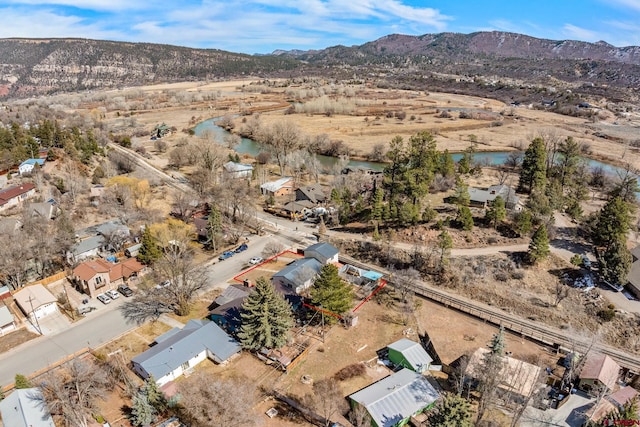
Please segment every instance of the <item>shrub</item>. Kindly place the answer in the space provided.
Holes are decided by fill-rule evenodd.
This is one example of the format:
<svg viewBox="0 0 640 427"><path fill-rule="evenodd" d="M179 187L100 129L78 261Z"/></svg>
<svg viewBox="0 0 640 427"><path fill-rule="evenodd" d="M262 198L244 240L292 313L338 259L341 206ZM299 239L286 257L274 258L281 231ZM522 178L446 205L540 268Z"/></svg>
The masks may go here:
<svg viewBox="0 0 640 427"><path fill-rule="evenodd" d="M352 364L345 367L340 370L334 375L334 379L338 381L344 381L356 377L364 375L366 372L366 367L361 363L355 363L357 364Z"/></svg>
<svg viewBox="0 0 640 427"><path fill-rule="evenodd" d="M612 320L615 316L615 310L607 308L607 309L602 310L598 311L597 315L604 321L607 322Z"/></svg>

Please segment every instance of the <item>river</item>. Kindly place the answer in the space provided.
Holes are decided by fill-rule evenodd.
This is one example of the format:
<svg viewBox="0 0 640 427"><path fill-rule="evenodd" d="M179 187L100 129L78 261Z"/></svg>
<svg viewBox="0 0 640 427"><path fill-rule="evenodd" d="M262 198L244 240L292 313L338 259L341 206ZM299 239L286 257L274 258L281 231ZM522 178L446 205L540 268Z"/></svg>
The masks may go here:
<svg viewBox="0 0 640 427"><path fill-rule="evenodd" d="M215 124L221 117L206 120L198 124L194 129L195 134L199 136L205 131L210 130L214 135L216 140L222 143L229 132L220 127ZM487 165L501 165L505 163L510 152L497 151L499 152L478 152L474 154L474 159L476 163ZM255 157L261 152L266 150L260 143L248 138L241 138L241 142L233 148L238 154L248 154ZM618 172L622 173L623 169L599 161L587 158L588 165L592 169L600 166L606 174L612 176L617 176ZM384 163L366 161L350 160L348 164L349 167L362 167L371 169L377 171L381 171L386 167ZM338 161L335 157L320 155L316 155L317 159L326 170L331 171ZM456 153L451 155L456 162L462 158L463 154Z"/></svg>

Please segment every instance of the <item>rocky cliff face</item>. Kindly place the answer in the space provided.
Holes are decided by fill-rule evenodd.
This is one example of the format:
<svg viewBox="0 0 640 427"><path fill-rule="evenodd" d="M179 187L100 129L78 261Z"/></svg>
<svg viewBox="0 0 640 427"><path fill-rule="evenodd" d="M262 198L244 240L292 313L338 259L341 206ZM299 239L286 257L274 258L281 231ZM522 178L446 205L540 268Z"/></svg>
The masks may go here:
<svg viewBox="0 0 640 427"><path fill-rule="evenodd" d="M164 45L140 44L90 40L68 39L34 40L22 39L2 39L0 43L0 96L25 96L65 91L147 84L156 82L179 81L198 79L212 79L252 73L265 73L295 67L295 61L282 57L265 56L260 57L213 50L193 49Z"/></svg>

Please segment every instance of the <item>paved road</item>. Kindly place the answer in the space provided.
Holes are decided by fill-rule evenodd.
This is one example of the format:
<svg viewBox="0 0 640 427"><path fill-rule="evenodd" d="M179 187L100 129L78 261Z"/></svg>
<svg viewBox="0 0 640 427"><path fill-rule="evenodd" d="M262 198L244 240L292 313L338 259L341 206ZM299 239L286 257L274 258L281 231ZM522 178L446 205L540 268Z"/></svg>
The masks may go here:
<svg viewBox="0 0 640 427"><path fill-rule="evenodd" d="M6 385L12 383L16 373L28 375L45 368L51 364L60 360L87 347L96 347L109 341L130 330L136 326L126 322L117 308L123 303L124 298L120 298L101 310L89 314L84 318L75 323L68 329L55 335L42 336L0 355L0 385Z"/></svg>

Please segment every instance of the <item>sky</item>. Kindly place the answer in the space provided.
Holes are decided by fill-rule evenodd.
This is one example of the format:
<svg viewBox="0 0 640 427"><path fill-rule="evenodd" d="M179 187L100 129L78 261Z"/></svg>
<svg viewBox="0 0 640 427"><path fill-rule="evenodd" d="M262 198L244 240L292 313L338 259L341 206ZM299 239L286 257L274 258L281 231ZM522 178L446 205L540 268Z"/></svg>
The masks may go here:
<svg viewBox="0 0 640 427"><path fill-rule="evenodd" d="M69 37L168 44L198 48L212 48L245 53L269 53L277 49L320 49L337 45L358 45L395 33L413 35L444 32L508 31L555 40L605 41L615 46L640 45L640 0L224 0L0 0L0 38L20 37L33 38Z"/></svg>

